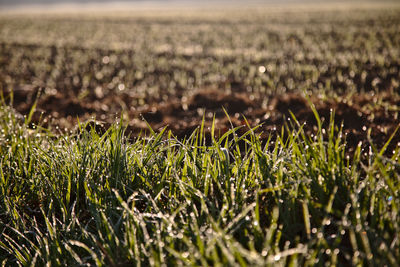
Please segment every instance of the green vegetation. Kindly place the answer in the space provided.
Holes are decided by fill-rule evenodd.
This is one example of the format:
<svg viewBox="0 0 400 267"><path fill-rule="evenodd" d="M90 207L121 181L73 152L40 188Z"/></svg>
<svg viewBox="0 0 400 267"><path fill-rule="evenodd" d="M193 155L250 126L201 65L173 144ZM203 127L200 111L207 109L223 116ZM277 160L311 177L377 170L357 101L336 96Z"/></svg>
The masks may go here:
<svg viewBox="0 0 400 267"><path fill-rule="evenodd" d="M252 129L239 138L233 129L207 147L200 127L188 140L179 141L168 132L155 133L148 139L138 137L128 142L124 135L124 128L117 123L101 136L93 129L86 131L83 126L75 134L56 136L39 127L27 129L27 121L18 120L10 108L4 105L0 109L1 124L0 149L1 230L0 259L7 265L96 265L119 266L127 264L160 266L165 265L282 265L299 264L304 265L350 263L354 265L395 265L400 256L399 231L400 182L399 168L400 146L395 149L391 158L383 157L384 148L378 152L372 145L367 158L361 162L361 144L352 158L346 157L346 141L332 120L325 136L321 127L314 138L307 137L299 124L292 129L289 136L281 136L262 145Z"/></svg>
<svg viewBox="0 0 400 267"><path fill-rule="evenodd" d="M154 11L127 11L120 14L0 14L0 263L4 266L298 266L396 266L400 257L400 145L399 141L400 27L400 10L398 4L389 9L370 4L362 8L343 9L331 5L308 9L273 8L184 11L172 9L160 14ZM146 125L137 115L154 107L156 111L146 113L150 123L168 118L170 124L186 125L185 131L192 128L193 113L204 118L192 133L183 137L167 129L153 129L147 124L149 135L137 134L138 124ZM208 107L229 99L232 106L245 105L233 114L228 111L206 112L190 98L197 89L206 105L214 95L219 100ZM106 129L99 129L93 121L74 124L77 114L82 121L94 115L112 125ZM314 117L310 119L307 112L292 114L288 110L303 109L306 101L294 93L309 93L308 104ZM222 116L232 126L224 132L217 125ZM122 112L130 118L115 119L115 114ZM287 98L270 99L286 93L293 93ZM54 126L71 126L65 132ZM329 113L329 107L343 108Z"/></svg>

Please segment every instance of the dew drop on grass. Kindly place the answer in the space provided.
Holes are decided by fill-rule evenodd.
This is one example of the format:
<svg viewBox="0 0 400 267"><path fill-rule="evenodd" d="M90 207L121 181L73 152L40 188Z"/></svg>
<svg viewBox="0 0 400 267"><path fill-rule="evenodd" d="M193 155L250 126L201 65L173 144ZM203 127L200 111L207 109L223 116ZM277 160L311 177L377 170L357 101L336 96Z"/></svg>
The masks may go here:
<svg viewBox="0 0 400 267"><path fill-rule="evenodd" d="M261 254L263 257L267 256L268 252L267 250L263 250L261 253Z"/></svg>
<svg viewBox="0 0 400 267"><path fill-rule="evenodd" d="M275 261L279 261L281 257L281 255L279 254L277 255L275 255L274 258Z"/></svg>
<svg viewBox="0 0 400 267"><path fill-rule="evenodd" d="M185 252L183 253L182 254L183 259L184 258L188 258L189 256L189 252Z"/></svg>

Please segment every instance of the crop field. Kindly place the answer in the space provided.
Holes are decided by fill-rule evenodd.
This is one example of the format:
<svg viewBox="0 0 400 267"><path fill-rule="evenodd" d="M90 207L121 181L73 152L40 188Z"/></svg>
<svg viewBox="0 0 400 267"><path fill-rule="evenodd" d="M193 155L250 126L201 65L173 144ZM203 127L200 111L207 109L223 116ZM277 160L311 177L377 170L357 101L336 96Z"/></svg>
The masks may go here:
<svg viewBox="0 0 400 267"><path fill-rule="evenodd" d="M5 266L264 266L399 266L400 253L400 4L393 2L374 3L362 2L348 3L211 7L143 7L120 9L29 11L0 12L0 261Z"/></svg>

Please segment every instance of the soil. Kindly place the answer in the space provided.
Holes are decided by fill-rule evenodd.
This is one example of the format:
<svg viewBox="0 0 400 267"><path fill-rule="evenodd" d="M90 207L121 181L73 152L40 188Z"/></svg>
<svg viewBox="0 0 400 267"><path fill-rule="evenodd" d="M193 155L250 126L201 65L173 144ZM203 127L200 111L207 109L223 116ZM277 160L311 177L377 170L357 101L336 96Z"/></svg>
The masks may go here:
<svg viewBox="0 0 400 267"><path fill-rule="evenodd" d="M78 116L80 122L96 120L96 127L99 131L103 131L121 115L121 110L127 124L127 133L132 137L149 133L148 123L156 132L166 126L179 138L187 137L200 125L204 117L206 133L210 131L214 115L216 134L221 135L233 127L244 126L238 130L238 134L243 134L248 130L247 123L251 126L262 125L258 130L261 134L261 138L265 140L271 135L281 133L282 126L293 127L295 123L291 115L291 111L300 124L304 124L305 133L311 136L317 132L317 122L311 107L311 102L318 112L324 128L328 129L331 112L334 112L335 121L338 126L342 125L346 140L349 153L353 152L360 141L367 154L371 141L377 149L381 148L400 125L399 113L400 101L400 96L394 93L385 92L375 93L370 92L325 99L320 96L310 96L308 99L301 94L295 93L274 96L269 99L250 99L246 94L235 92L228 93L221 90L209 88L196 90L191 96L177 96L164 101L154 100L140 106L132 104L135 99L129 92L121 92L105 95L98 90L83 96L71 95L70 91L47 91L37 87L27 85L14 88L13 96L13 107L20 113L24 115L28 114L35 100L39 99L32 122L47 127L51 125L63 130L70 130L76 128ZM396 132L385 153L388 157L400 142L400 132Z"/></svg>

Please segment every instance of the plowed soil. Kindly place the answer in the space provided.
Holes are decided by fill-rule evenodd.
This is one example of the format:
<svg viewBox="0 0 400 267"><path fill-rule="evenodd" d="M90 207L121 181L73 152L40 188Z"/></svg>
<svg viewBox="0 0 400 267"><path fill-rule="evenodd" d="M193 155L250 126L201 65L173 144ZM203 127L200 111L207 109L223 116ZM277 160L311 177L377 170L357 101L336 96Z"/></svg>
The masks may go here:
<svg viewBox="0 0 400 267"><path fill-rule="evenodd" d="M250 126L262 125L257 131L261 132L261 138L267 139L270 134L274 135L281 132L282 127L294 125L290 112L294 114L299 123L303 124L307 134L311 136L317 132L317 123L310 104L314 105L323 123L323 127L327 129L331 113L334 112L335 123L339 128L342 124L349 152L353 151L359 142L363 143L363 147L367 152L371 143L377 148L381 148L395 131L399 124L399 115L400 97L395 93L383 92L376 94L369 92L333 98L324 98L320 96L306 96L296 93L290 93L283 95L277 95L267 100L263 99L250 99L246 94L237 92L231 93L221 90L208 88L196 90L191 97L178 97L163 101L153 101L138 107L129 107L132 97L126 92L116 94L102 95L99 91L87 96L82 100L75 96L58 91L50 92L27 85L14 89L14 96L13 105L17 112L24 115L28 114L36 98L38 100L32 122L47 127L57 127L60 131L76 129L77 117L82 122L96 120L98 130L104 130L118 119L122 113L128 126L127 133L131 136L143 135L149 132L148 123L156 132L166 126L179 138L187 137L201 124L204 116L205 122L205 130L209 133L214 115L216 133L221 135L233 127L244 126L238 130L238 134L242 134L248 130L246 119ZM394 148L400 144L400 133L396 133L385 154L390 155ZM224 108L229 117L225 113Z"/></svg>

